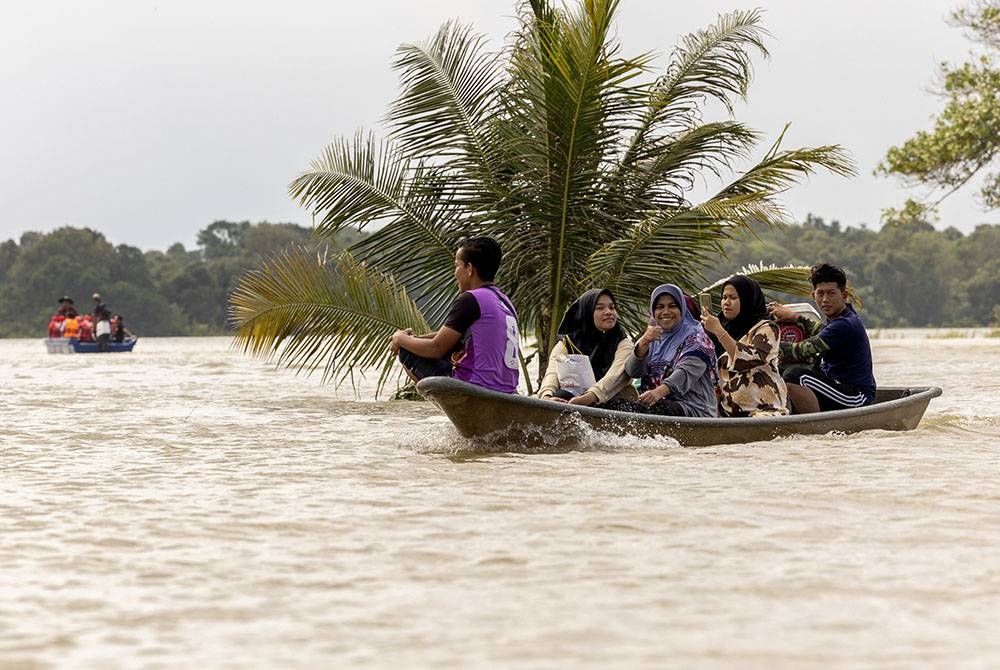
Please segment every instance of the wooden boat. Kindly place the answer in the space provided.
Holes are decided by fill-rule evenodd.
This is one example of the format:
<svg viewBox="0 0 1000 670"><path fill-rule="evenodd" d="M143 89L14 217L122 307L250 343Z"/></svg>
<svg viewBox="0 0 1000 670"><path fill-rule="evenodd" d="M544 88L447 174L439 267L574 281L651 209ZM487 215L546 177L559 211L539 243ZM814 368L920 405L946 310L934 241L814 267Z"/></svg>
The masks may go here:
<svg viewBox="0 0 1000 670"><path fill-rule="evenodd" d="M802 415L755 418L702 418L655 416L575 406L529 397L499 393L447 377L429 377L416 384L418 391L437 406L453 423L461 435L493 445L509 445L519 448L571 448L586 428L623 435L660 436L676 439L682 446L703 446L764 441L784 436L858 432L868 430L906 431L917 427L931 399L942 394L940 387L879 388L873 404L865 407Z"/></svg>
<svg viewBox="0 0 1000 670"><path fill-rule="evenodd" d="M47 353L98 353L98 346L96 342L82 342L75 338L44 338ZM108 345L108 353L121 352L131 352L138 340L137 337L119 343L111 341Z"/></svg>

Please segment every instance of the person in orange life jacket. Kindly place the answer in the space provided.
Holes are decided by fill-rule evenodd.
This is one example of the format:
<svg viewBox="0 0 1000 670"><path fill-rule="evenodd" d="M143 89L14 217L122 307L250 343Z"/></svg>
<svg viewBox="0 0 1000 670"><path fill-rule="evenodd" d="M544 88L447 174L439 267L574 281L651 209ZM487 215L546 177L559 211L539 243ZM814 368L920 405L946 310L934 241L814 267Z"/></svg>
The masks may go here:
<svg viewBox="0 0 1000 670"><path fill-rule="evenodd" d="M80 323L76 315L71 315L73 316L66 317L63 323L63 337L68 338L79 338Z"/></svg>
<svg viewBox="0 0 1000 670"><path fill-rule="evenodd" d="M510 300L492 283L502 259L502 250L496 241L488 237L477 237L461 242L456 252L454 276L461 292L452 305L444 324L436 332L418 336L409 329L395 331L390 340L390 351L398 356L408 375L415 381L428 376L450 376L466 382L504 393L516 393L519 375L517 315Z"/></svg>
<svg viewBox="0 0 1000 670"><path fill-rule="evenodd" d="M110 311L99 293L93 293L92 298L96 304L93 312L95 325L95 333L99 352L107 352L111 334L111 325L110 323L111 315Z"/></svg>

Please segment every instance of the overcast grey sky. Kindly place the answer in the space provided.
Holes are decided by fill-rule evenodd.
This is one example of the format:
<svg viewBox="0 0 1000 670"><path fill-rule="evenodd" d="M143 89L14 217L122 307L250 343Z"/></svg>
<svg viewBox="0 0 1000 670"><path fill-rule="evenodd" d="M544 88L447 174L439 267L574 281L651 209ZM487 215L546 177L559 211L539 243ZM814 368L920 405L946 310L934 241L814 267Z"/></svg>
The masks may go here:
<svg viewBox="0 0 1000 670"><path fill-rule="evenodd" d="M497 47L514 26L514 0L365 0L361 3L324 0L121 0L0 1L0 240L68 225L100 230L113 242L162 249L177 241L193 248L196 232L216 219L309 223L309 217L287 196L287 185L333 137L377 126L396 92L397 80L389 64L399 43L423 41L449 18L460 18L490 36ZM929 93L937 62L964 60L971 47L960 31L945 24L953 0L797 0L672 2L668 0L622 0L616 29L626 56L654 50L665 57L681 35L707 26L720 12L761 7L772 37L769 61L758 61L748 103L736 115L773 141L786 122L792 123L785 146L840 143L854 155L861 173L853 181L820 174L785 196L786 205L797 219L809 212L850 225L878 226L881 208L900 205L908 194L897 181L870 175L887 148L928 125L941 102ZM945 202L939 227L953 225L966 231L995 217L980 211L969 188Z"/></svg>

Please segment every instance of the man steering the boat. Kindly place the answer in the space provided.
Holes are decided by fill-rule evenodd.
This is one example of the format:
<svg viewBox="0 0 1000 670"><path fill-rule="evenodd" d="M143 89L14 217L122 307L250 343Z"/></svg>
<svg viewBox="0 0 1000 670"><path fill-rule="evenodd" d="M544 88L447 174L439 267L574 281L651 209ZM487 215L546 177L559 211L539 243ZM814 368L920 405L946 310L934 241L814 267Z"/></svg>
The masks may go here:
<svg viewBox="0 0 1000 670"><path fill-rule="evenodd" d="M410 378L416 381L429 376L450 376L479 386L506 393L515 393L519 378L517 314L509 299L492 283L502 260L502 252L498 243L490 237L476 237L461 242L455 254L455 277L461 292L453 303L443 325L436 332L418 336L409 329L395 331L390 340L390 350L398 356Z"/></svg>
<svg viewBox="0 0 1000 670"><path fill-rule="evenodd" d="M787 307L772 303L767 310L776 321L795 321L808 336L801 342L781 342L780 355L785 361L803 361L814 358L819 360L818 368L795 364L784 370L782 376L788 386L788 397L794 413L801 414L859 407L873 403L876 385L873 373L871 347L865 327L853 307L848 301L846 273L839 267L824 263L813 266L810 272L810 281L814 288L812 296L820 310L828 319L825 325L800 316Z"/></svg>

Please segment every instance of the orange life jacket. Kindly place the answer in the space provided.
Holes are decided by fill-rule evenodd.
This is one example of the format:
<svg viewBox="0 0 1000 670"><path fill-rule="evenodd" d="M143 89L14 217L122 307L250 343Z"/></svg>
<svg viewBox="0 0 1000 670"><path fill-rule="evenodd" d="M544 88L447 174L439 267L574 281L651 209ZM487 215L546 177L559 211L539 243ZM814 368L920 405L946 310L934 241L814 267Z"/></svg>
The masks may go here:
<svg viewBox="0 0 1000 670"><path fill-rule="evenodd" d="M79 334L79 321L75 318L67 318L64 322L63 336L67 338L77 338Z"/></svg>

